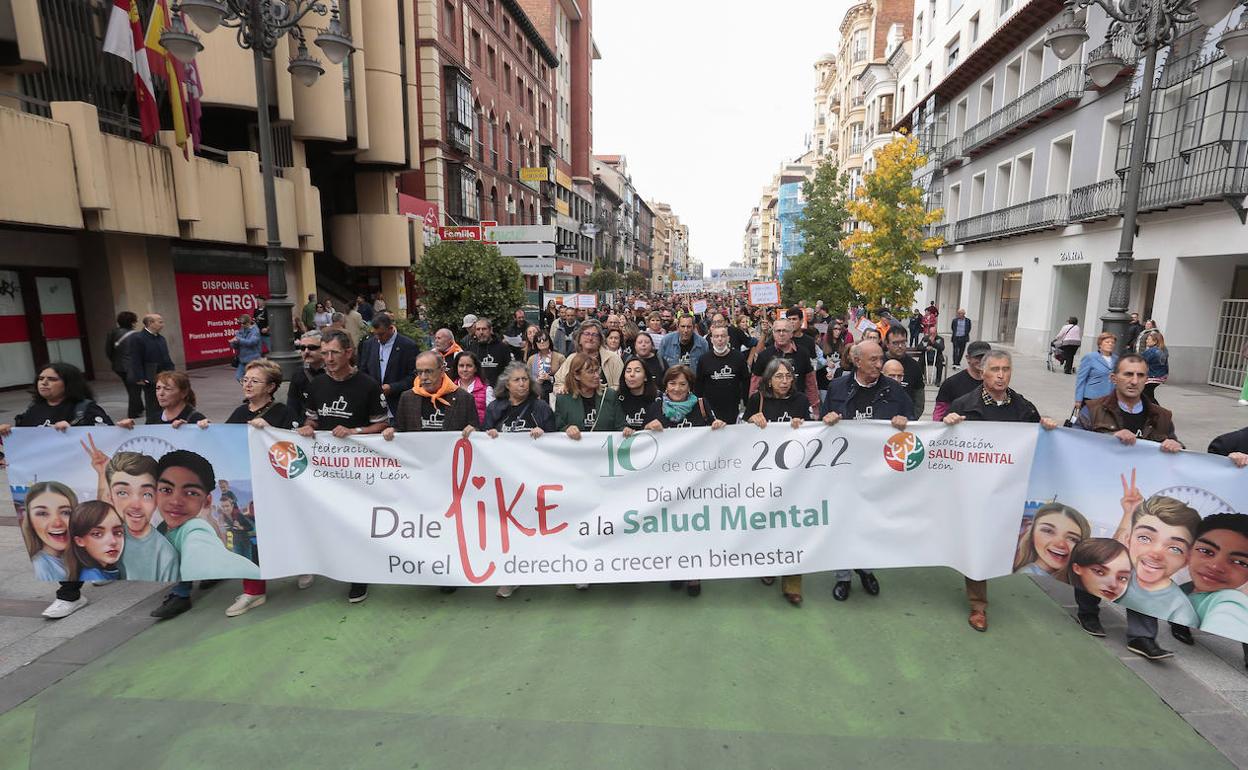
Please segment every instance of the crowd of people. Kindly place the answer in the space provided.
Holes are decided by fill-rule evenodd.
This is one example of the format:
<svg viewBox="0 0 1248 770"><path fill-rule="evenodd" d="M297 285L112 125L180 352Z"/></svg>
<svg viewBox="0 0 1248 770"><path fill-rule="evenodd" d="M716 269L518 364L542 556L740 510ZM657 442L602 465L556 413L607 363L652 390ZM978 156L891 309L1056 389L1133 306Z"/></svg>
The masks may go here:
<svg viewBox="0 0 1248 770"><path fill-rule="evenodd" d="M296 348L304 364L278 402L282 371L263 357L269 331L262 297L234 339L241 404L226 422L296 429L304 437L325 430L338 437L423 431L525 433L534 439L559 431L577 441L587 432L663 431L747 422L760 428L779 422L797 428L807 421L884 420L899 431L929 413L925 387L938 386L929 417L953 426L964 421L1030 422L1051 430L1058 425L1010 386L1014 367L1010 353L973 338L971 319L960 309L948 325L953 375L946 377L945 345L934 303L922 312L832 311L821 303L776 307L752 306L740 292L700 295L636 294L587 310L551 303L498 320L471 314L418 340L403 335L382 301L359 297L345 314L311 295L298 321ZM99 504L84 510L65 490L39 490L40 527L30 529L27 544L40 577L63 581L45 616L62 618L83 606L82 581L115 578L117 570L76 546L84 528L118 538L162 580L176 576L168 568L184 538L153 540L140 515L129 514L134 496L110 481L112 471L133 480L145 477L141 464L112 469L112 458L94 458L102 478ZM1155 399L1155 384L1165 379L1164 341L1159 330L1140 328L1144 352L1119 354L1116 337L1104 333L1080 362L1069 426L1114 435L1125 444L1154 440L1164 452L1180 451L1173 415ZM108 341L110 361L130 393L127 416L115 424L131 428L141 415L151 425L207 426L185 374L175 370L157 313L141 318L124 312ZM31 406L6 425L54 427L113 424L75 366L52 362L39 371ZM1118 551L1106 544L1084 546L1088 533L1080 530L1062 559L1043 571L1075 585L1081 626L1090 634L1104 635L1095 611L1099 595L1082 576L1121 566ZM1156 643L1156 618L1129 611L1128 648L1154 661L1171 655ZM881 581L868 569L837 571L832 598L848 601L855 572L865 593L879 595ZM987 631L987 584L967 578L968 622L977 631ZM1238 467L1248 466L1247 429L1218 438L1208 451L1228 456ZM169 619L191 608L191 583L180 578L154 616ZM237 616L264 603L265 582L250 578L226 615ZM254 512L240 513L236 498L218 527L254 533ZM785 575L780 586L784 601L802 606L802 575ZM1019 538L1021 554L1043 528L1039 513ZM1078 334L1066 328L1060 336L1068 361L1074 359ZM352 583L346 595L350 603L366 601L369 586ZM698 597L703 587L697 580L672 585ZM1017 571L1036 571L1042 561L1022 559ZM1140 501L1149 510L1165 510L1166 501ZM1130 514L1118 539L1124 546L1132 527ZM497 597L511 597L516 586L501 586ZM297 578L300 589L312 584L307 575ZM1182 626L1176 625L1174 637L1186 642ZM1192 525L1187 544L1201 534Z"/></svg>

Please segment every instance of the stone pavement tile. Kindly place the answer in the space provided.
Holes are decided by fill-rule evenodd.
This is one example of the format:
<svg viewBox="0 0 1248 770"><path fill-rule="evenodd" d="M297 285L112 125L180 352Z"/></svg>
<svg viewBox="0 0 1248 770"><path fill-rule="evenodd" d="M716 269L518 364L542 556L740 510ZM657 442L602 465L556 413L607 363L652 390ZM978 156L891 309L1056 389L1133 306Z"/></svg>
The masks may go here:
<svg viewBox="0 0 1248 770"><path fill-rule="evenodd" d="M0 597L0 616L11 617L39 618L47 605L47 601L13 599Z"/></svg>
<svg viewBox="0 0 1248 770"><path fill-rule="evenodd" d="M94 589L90 586L84 587L84 594L92 601L86 607L65 618L50 624L42 634L48 636L55 636L63 639L75 636L94 627L143 600L148 598L155 592L162 592L164 587L157 584L137 583L120 583L101 589Z"/></svg>
<svg viewBox="0 0 1248 770"><path fill-rule="evenodd" d="M1242 718L1229 713L1185 714L1185 719L1194 729L1215 746L1237 767L1243 768L1248 767L1248 733L1244 729Z"/></svg>
<svg viewBox="0 0 1248 770"><path fill-rule="evenodd" d="M1162 638L1162 646L1176 651L1176 657L1182 656L1182 667L1206 686L1219 692L1248 689L1248 671L1243 667L1242 656L1237 666L1228 665L1228 661L1221 658L1199 643L1190 647L1181 643L1169 644L1168 640ZM1201 635L1196 638L1201 641L1208 635Z"/></svg>
<svg viewBox="0 0 1248 770"><path fill-rule="evenodd" d="M0 649L0 678L0 693L7 689L7 675L31 663L44 654L59 646L64 642L64 638L43 636L36 632Z"/></svg>
<svg viewBox="0 0 1248 770"><path fill-rule="evenodd" d="M77 670L80 667L74 664L36 662L22 667L14 672L4 676L0 690L0 713L10 710Z"/></svg>
<svg viewBox="0 0 1248 770"><path fill-rule="evenodd" d="M29 636L42 629L47 622L44 618L17 617L0 617L0 649L19 640Z"/></svg>
<svg viewBox="0 0 1248 770"><path fill-rule="evenodd" d="M1123 659L1123 664L1133 671L1159 695L1170 707L1183 716L1215 712L1233 712L1233 707L1221 697L1209 690L1177 664L1174 658L1164 661L1151 661L1132 655L1132 659ZM1242 727L1244 717L1237 715Z"/></svg>
<svg viewBox="0 0 1248 770"><path fill-rule="evenodd" d="M88 631L77 635L39 658L37 662L85 664L99 657L157 622L154 618L140 618L129 616L117 616L106 620Z"/></svg>

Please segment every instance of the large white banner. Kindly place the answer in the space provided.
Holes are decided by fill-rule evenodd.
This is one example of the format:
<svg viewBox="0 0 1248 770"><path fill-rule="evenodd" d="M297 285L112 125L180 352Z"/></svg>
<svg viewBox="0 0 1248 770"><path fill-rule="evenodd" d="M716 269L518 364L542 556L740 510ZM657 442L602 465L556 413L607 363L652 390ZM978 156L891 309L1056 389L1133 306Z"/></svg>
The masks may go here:
<svg viewBox="0 0 1248 770"><path fill-rule="evenodd" d="M674 294L697 293L705 290L705 285L703 281L699 279L689 279L685 280L676 280L672 281L672 291Z"/></svg>
<svg viewBox="0 0 1248 770"><path fill-rule="evenodd" d="M621 582L798 574L841 568L949 566L977 579L1009 574L1038 427L997 424L915 425L900 434L885 423L855 422L829 428L814 422L796 430L785 424L682 429L623 435L586 433L579 442L557 433L536 439L521 435L400 434L390 443L377 436L306 439L285 431L252 431L249 440L264 577L317 573L345 581L450 585Z"/></svg>

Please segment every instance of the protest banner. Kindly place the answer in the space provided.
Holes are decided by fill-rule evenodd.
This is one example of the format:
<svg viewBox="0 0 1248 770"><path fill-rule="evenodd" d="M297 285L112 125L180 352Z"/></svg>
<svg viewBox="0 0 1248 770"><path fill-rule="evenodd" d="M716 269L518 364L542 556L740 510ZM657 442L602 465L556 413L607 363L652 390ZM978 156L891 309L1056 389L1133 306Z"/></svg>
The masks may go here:
<svg viewBox="0 0 1248 770"><path fill-rule="evenodd" d="M704 291L704 282L701 280L690 279L688 280L676 280L672 281L672 293L677 294L697 293Z"/></svg>
<svg viewBox="0 0 1248 770"><path fill-rule="evenodd" d="M75 428L65 432L39 428L15 428L8 441L9 482L25 545L37 577L48 580L195 580L260 577L255 562L254 519L245 425L222 425L203 430L191 425L176 430L168 427L137 427L132 430L114 427ZM112 507L94 504L102 499Z"/></svg>
<svg viewBox="0 0 1248 770"><path fill-rule="evenodd" d="M748 281L754 277L755 271L751 268L712 268L710 271L710 279L713 281Z"/></svg>
<svg viewBox="0 0 1248 770"><path fill-rule="evenodd" d="M747 283L748 289L748 300L750 305L772 305L779 304L780 300L780 292L779 283L774 281L756 281Z"/></svg>
<svg viewBox="0 0 1248 770"><path fill-rule="evenodd" d="M597 307L597 298L595 294L577 294L575 297L575 302L574 307L581 309L592 309Z"/></svg>
<svg viewBox="0 0 1248 770"><path fill-rule="evenodd" d="M706 300L695 300L692 304L692 309L695 314L705 314L707 310L708 304Z"/></svg>

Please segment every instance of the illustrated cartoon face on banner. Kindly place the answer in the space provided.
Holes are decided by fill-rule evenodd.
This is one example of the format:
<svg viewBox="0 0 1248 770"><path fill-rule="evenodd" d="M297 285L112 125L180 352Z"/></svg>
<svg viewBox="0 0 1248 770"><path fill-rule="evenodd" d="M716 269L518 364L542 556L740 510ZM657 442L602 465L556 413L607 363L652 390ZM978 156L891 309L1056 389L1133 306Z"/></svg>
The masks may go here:
<svg viewBox="0 0 1248 770"><path fill-rule="evenodd" d="M1090 525L1082 513L1072 507L1053 502L1041 506L1030 521L1024 525L1014 557L1014 571L1035 575L1047 575L1063 581L1068 579L1065 571L1073 550L1091 534Z"/></svg>

